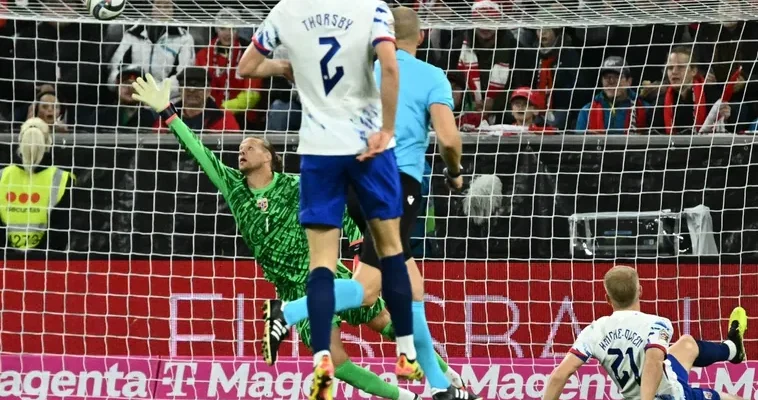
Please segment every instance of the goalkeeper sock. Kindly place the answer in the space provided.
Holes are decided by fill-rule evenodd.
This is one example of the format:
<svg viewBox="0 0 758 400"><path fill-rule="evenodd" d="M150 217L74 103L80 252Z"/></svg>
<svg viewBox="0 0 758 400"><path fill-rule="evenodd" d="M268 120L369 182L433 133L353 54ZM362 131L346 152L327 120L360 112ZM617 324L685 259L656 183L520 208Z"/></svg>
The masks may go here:
<svg viewBox="0 0 758 400"><path fill-rule="evenodd" d="M372 372L358 366L348 360L336 367L335 374L336 378L352 386L375 396L396 400L414 399L414 395L410 392L388 383Z"/></svg>
<svg viewBox="0 0 758 400"><path fill-rule="evenodd" d="M412 300L410 279L405 262L404 255L400 253L396 255L382 258L380 261L382 273L382 290L387 308L390 313L396 334L397 350L398 355L405 354L410 360L416 360L416 352L413 340L413 316L411 304Z"/></svg>
<svg viewBox="0 0 758 400"><path fill-rule="evenodd" d="M359 307L362 305L364 296L364 287L358 282L351 279L334 279L335 312L339 312ZM287 325L291 326L309 317L307 302L310 296L304 296L294 301L286 303L282 311Z"/></svg>
<svg viewBox="0 0 758 400"><path fill-rule="evenodd" d="M720 343L697 340L696 341L699 351L697 358L693 361L693 366L698 367L706 367L718 362L727 361L733 358L736 354L736 346L731 341L727 341Z"/></svg>
<svg viewBox="0 0 758 400"><path fill-rule="evenodd" d="M332 324L332 320L335 313L334 280L334 275L331 270L325 267L317 267L311 271L309 277L306 288L307 298L307 309L311 327L311 345L314 355L322 355L323 352L328 352L330 347L330 339Z"/></svg>
<svg viewBox="0 0 758 400"><path fill-rule="evenodd" d="M417 301L412 302L414 330L414 342L418 355L418 362L423 370L429 384L434 392L435 389L445 390L451 385L438 363L434 349L431 335L428 326L425 315L424 303Z"/></svg>

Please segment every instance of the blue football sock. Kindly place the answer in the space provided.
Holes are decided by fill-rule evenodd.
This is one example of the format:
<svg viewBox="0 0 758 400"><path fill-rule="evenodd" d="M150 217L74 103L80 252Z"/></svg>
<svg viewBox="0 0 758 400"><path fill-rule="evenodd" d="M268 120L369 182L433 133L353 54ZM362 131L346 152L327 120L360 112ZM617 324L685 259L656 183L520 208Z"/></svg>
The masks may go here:
<svg viewBox="0 0 758 400"><path fill-rule="evenodd" d="M382 258L380 261L382 273L382 289L383 295L387 308L390 313L395 332L397 337L401 337L408 336L413 334L413 317L411 304L412 300L412 296L410 280L405 261L404 255L401 253L393 256Z"/></svg>
<svg viewBox="0 0 758 400"><path fill-rule="evenodd" d="M451 385L438 363L427 321L425 315L424 303L415 301L412 303L413 317L414 343L417 353L417 359L432 389L446 389Z"/></svg>
<svg viewBox="0 0 758 400"><path fill-rule="evenodd" d="M325 267L317 267L311 271L309 277L306 288L307 300L307 309L311 327L311 346L314 354L330 350L330 339L332 324L332 320L335 313L334 278L332 271Z"/></svg>
<svg viewBox="0 0 758 400"><path fill-rule="evenodd" d="M699 353L697 357L693 362L693 366L698 367L707 367L717 362L728 361L730 358L730 351L729 346L725 343L720 343L696 340L699 349Z"/></svg>
<svg viewBox="0 0 758 400"><path fill-rule="evenodd" d="M339 312L359 307L363 304L364 290L362 285L356 281L351 279L336 279L334 282L335 304L335 312ZM304 296L296 300L287 303L283 310L285 321L289 326L297 324L299 322L308 318L308 309L307 302L308 296Z"/></svg>

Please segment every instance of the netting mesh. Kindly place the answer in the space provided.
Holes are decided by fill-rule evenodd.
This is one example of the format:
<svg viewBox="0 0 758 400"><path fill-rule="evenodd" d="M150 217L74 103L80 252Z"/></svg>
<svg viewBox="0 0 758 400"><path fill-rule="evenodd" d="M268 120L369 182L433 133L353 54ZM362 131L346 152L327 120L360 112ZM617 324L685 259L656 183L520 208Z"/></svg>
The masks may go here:
<svg viewBox="0 0 758 400"><path fill-rule="evenodd" d="M463 29L467 26L486 26L506 28L547 26L597 26L619 24L679 23L739 20L752 20L758 18L758 4L752 0L737 0L711 1L707 0L671 1L646 0L640 1L618 0L599 1L595 0L558 2L553 0L496 0L502 11L496 16L473 15L471 11L472 1L460 1L423 0L405 2L417 8L426 26ZM176 7L170 11L158 11L149 0L128 1L127 7L120 19L111 23L128 23L159 24L163 21L199 26L214 23L216 14L223 8L239 9L244 24L255 24L260 22L277 1L191 0L175 0ZM43 1L24 0L10 1L9 5L0 10L0 17L39 20L53 20L60 19L84 21L91 20L82 2L71 0Z"/></svg>
<svg viewBox="0 0 758 400"><path fill-rule="evenodd" d="M429 149L423 187L426 200L411 242L426 279L428 317L438 351L452 360L471 387L489 398L538 398L543 380L585 324L608 313L601 276L615 261L637 266L644 286L643 310L672 319L676 332L712 340L722 339L728 312L736 305L752 306L758 297L758 160L756 153L758 26L758 4L752 1L614 1L558 2L540 1L489 2L433 1L413 3L424 21L425 39L416 55L445 71L454 91L456 121L463 134L463 164L468 192L451 195L445 185L435 141ZM0 219L3 223L0 326L0 397L34 396L34 386L17 384L12 374L103 372L117 364L121 372L145 373L147 398L220 398L215 394L298 399L310 366L306 347L287 341L278 367L266 368L259 359L261 300L277 296L240 236L225 200L154 113L131 100L129 82L145 72L173 81L173 98L204 144L227 165L236 166L239 141L252 134L268 138L283 157L285 172L298 173L297 132L302 112L296 90L284 79L248 80L235 75L236 64L255 28L276 2L130 1L122 18L102 24L87 16L82 2L8 1L0 4L0 163L5 167L22 164L18 151L21 124L35 115L50 124L54 145L38 168L53 165L76 176L52 211L40 206L47 189L14 188L0 175ZM342 326L349 354L376 372L391 371L382 358L394 356L394 345L368 329ZM704 386L715 384L748 398L756 386L745 370L710 369L697 377ZM607 376L591 367L576 381L577 398L616 397ZM175 390L181 361L199 362L191 390ZM18 227L47 229L35 248L22 251ZM235 370L244 368L262 384L223 389ZM9 218L9 214L30 212L49 213L45 222ZM131 393L118 378L111 398L128 398ZM92 386L71 392L82 398L99 398ZM755 359L755 333L748 332L748 356ZM344 390L344 398L358 398L357 391ZM278 49L273 57L286 58L286 49Z"/></svg>

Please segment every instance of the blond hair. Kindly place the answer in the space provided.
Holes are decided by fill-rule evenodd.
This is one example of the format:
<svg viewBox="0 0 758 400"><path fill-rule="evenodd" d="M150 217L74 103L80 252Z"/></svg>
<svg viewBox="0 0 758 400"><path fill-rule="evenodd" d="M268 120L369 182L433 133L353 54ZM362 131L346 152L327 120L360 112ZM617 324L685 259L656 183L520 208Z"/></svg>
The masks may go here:
<svg viewBox="0 0 758 400"><path fill-rule="evenodd" d="M623 309L632 306L639 298L639 277L636 270L627 266L615 266L605 274L604 281L605 290L608 296L615 307Z"/></svg>
<svg viewBox="0 0 758 400"><path fill-rule="evenodd" d="M18 144L17 153L21 159L23 168L28 172L32 173L35 167L39 165L46 153L47 153L52 142L49 125L40 118L36 117L28 120L22 125Z"/></svg>

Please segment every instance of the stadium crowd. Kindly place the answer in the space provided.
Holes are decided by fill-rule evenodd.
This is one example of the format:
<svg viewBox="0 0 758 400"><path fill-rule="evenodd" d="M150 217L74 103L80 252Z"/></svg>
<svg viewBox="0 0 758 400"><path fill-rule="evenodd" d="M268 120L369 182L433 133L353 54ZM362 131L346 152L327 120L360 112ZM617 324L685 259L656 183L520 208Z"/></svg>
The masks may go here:
<svg viewBox="0 0 758 400"><path fill-rule="evenodd" d="M755 131L758 124L758 71L754 70L758 54L758 21L678 25L609 26L586 28L427 30L418 56L447 71L454 93L458 121L462 132L495 126L504 132L615 134L681 134L740 133ZM96 132L165 132L165 126L156 115L132 101L130 82L147 72L174 81L173 96L188 126L201 132L278 131L297 130L300 119L300 103L292 84L281 78L268 80L242 79L235 72L240 56L249 43L254 28L230 29L263 15L251 15L245 10L225 8L216 15L214 28L185 28L174 25L125 26L64 22L0 20L0 125L0 132L18 131L22 123L35 115L48 123L55 133ZM506 13L506 1L479 0L470 4L471 13L497 19ZM152 1L152 19L169 22L181 10L172 0ZM83 6L74 0L56 0L44 2L50 16L59 15L63 9ZM279 49L273 57L286 57L286 49ZM445 7L445 2L436 2L434 7Z"/></svg>

